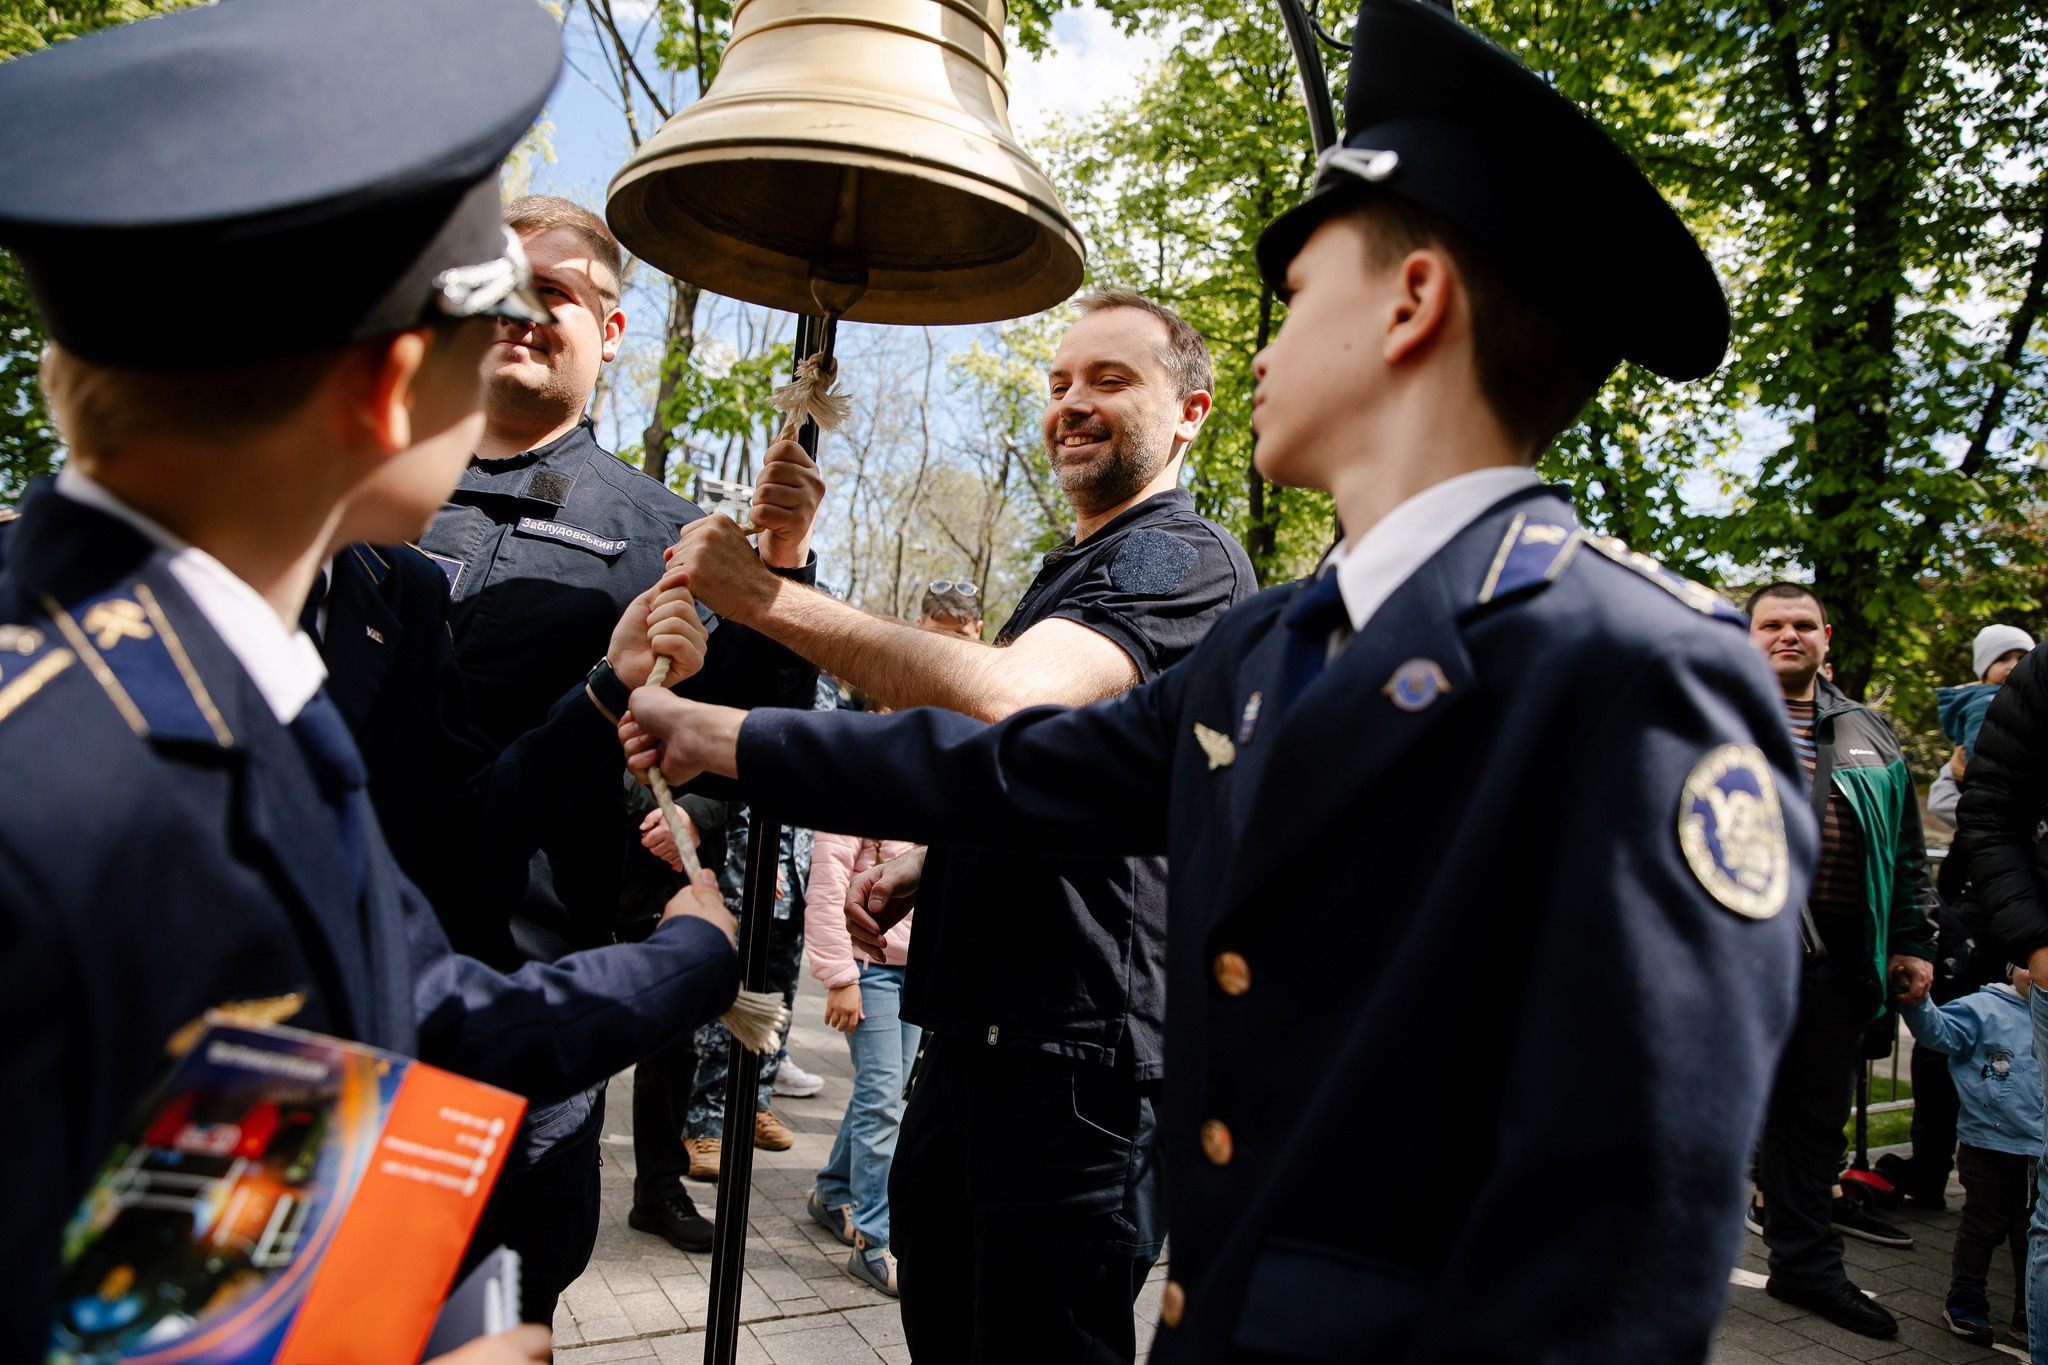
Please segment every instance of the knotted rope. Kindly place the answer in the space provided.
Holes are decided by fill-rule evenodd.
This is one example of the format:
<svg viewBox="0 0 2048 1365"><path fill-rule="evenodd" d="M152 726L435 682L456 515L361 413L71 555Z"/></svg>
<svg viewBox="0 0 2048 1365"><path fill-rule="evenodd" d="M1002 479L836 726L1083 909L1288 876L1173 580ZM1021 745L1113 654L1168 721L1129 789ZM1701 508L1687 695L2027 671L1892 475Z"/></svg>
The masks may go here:
<svg viewBox="0 0 2048 1365"><path fill-rule="evenodd" d="M833 389L837 365L829 358L815 353L799 364L795 380L774 390L770 404L787 415L777 441L795 440L806 421L814 421L822 431L835 430L850 414L850 399ZM775 1049L789 1016L780 994L742 990L722 1020L740 1046L763 1056ZM650 783L686 875L693 883L702 869L671 790L658 763L650 771ZM647 682L649 686L664 687L671 669L669 656L656 657ZM738 528L748 536L760 529L743 520Z"/></svg>

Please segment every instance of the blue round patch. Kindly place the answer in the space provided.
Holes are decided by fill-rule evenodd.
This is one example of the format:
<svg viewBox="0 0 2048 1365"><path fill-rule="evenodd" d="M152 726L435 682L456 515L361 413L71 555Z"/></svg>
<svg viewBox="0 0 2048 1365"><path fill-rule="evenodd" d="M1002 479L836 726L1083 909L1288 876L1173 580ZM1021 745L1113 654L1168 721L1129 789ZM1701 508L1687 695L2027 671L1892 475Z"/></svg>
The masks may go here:
<svg viewBox="0 0 2048 1365"><path fill-rule="evenodd" d="M1685 781L1680 802L1678 828L1681 849L1696 879L1724 906L1749 918L1768 919L1783 909L1789 891L1789 856L1778 793L1765 756L1753 746L1727 743L1700 759Z"/></svg>

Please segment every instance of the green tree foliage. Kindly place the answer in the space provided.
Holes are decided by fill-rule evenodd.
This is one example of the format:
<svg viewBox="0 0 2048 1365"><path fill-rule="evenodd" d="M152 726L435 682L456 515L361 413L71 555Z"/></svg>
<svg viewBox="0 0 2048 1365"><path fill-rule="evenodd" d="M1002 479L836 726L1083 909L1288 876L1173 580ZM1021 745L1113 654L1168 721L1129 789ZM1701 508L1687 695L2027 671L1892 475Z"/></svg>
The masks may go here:
<svg viewBox="0 0 2048 1365"><path fill-rule="evenodd" d="M36 381L46 339L16 259L0 250L0 504L17 500L29 479L51 471L62 456L60 442ZM97 29L146 17L178 7L188 0L73 0L69 3L50 3L46 0L0 0L0 62Z"/></svg>
<svg viewBox="0 0 2048 1365"><path fill-rule="evenodd" d="M2039 556L2024 536L2048 414L2047 352L2035 335L2048 279L2048 89L2048 11L2014 1L1919 5L1896 0L1569 0L1471 0L1460 15L1506 44L1605 121L1715 249L1737 318L1731 361L1710 383L1676 388L1624 373L1548 463L1594 508L1653 506L1636 535L1654 549L1747 579L1783 571L1812 576L1829 596L1837 623L1836 676L1853 695L1920 664L1928 630L1963 605L1986 612L2028 605L2032 577L2001 572L2016 552ZM1721 484L1727 515L1685 516L1670 494L1702 473ZM1727 459L1745 426L1763 455L1737 464Z"/></svg>

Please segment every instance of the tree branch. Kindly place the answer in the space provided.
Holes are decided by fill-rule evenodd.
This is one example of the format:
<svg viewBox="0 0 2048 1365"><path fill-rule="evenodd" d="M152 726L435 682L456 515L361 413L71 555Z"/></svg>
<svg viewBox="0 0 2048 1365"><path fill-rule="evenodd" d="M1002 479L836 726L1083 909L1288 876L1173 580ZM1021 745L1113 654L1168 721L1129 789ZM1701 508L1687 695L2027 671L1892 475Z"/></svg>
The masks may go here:
<svg viewBox="0 0 2048 1365"><path fill-rule="evenodd" d="M626 42L612 13L611 0L589 0L587 7L594 18L611 38L621 67L639 85L652 107L664 123L672 116L672 112L656 92L634 57L631 45ZM639 140L637 129L632 134L637 148ZM624 91L624 77L621 75L621 86Z"/></svg>
<svg viewBox="0 0 2048 1365"><path fill-rule="evenodd" d="M2048 212L2042 215L2040 236L2025 292L2012 320L2008 340L2001 357L2001 365L1980 416L1976 431L1957 471L1966 477L1973 475L1987 457L1989 443L1998 426L2034 324L2041 317L2048 292Z"/></svg>

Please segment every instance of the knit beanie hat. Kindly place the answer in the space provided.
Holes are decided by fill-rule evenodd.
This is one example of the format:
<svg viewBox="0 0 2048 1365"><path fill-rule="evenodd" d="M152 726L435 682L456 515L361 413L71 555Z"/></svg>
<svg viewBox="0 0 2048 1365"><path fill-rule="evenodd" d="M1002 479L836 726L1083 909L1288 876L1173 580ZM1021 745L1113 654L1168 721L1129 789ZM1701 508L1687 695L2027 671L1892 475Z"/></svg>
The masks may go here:
<svg viewBox="0 0 2048 1365"><path fill-rule="evenodd" d="M2002 656L2014 650L2031 651L2035 646L2035 641L2026 631L2010 625L1993 624L1979 631L1973 642L1973 664L1976 677L1981 681L1990 667Z"/></svg>

